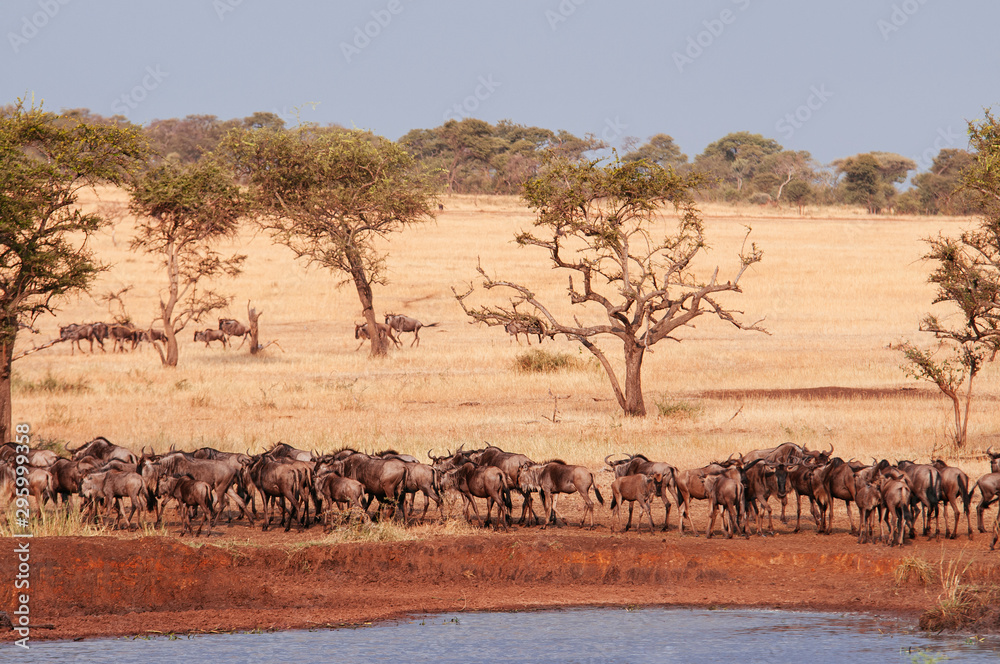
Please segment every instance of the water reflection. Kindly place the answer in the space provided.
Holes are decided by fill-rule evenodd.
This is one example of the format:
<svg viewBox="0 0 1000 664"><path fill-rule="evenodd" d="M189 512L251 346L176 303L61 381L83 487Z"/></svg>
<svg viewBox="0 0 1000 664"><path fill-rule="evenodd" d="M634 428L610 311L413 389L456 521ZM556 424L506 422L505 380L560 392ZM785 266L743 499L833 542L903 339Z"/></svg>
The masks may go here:
<svg viewBox="0 0 1000 664"><path fill-rule="evenodd" d="M127 639L33 644L27 662L173 662L344 662L391 662L395 664L422 664L522 663L629 664L672 662L779 663L812 664L858 662L963 662L998 661L1000 641L971 639L964 637L931 637L915 632L898 621L866 615L747 610L635 609L579 609L525 613L468 613L435 615L361 628L260 634L209 635L174 639ZM15 654L5 645L0 659Z"/></svg>

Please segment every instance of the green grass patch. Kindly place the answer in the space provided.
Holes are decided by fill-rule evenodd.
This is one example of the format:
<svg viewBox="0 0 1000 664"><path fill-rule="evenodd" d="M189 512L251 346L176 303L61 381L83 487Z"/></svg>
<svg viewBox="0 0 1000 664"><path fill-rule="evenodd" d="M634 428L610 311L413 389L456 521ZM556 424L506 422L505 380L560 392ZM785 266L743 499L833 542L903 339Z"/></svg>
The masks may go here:
<svg viewBox="0 0 1000 664"><path fill-rule="evenodd" d="M550 352L540 349L532 349L515 357L515 368L518 372L527 373L549 373L580 368L584 365L579 358L566 353Z"/></svg>
<svg viewBox="0 0 1000 664"><path fill-rule="evenodd" d="M664 418L685 419L695 419L702 413L702 408L700 405L680 400L657 399L655 403L659 416Z"/></svg>
<svg viewBox="0 0 1000 664"><path fill-rule="evenodd" d="M90 388L87 382L81 378L74 381L61 379L48 372L45 377L35 381L21 378L15 375L12 381L12 390L24 394L42 393L47 394L78 394L88 392Z"/></svg>

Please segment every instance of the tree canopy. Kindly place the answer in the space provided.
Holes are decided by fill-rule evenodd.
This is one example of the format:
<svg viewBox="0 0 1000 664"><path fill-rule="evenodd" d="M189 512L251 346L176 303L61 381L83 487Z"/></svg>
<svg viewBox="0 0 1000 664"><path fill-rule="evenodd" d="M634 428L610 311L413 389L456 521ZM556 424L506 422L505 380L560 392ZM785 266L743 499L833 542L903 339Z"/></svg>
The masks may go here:
<svg viewBox="0 0 1000 664"><path fill-rule="evenodd" d="M20 102L0 115L0 352L0 438L11 440L11 403L10 382L15 343L20 326L30 326L39 315L53 312L59 297L86 290L103 267L93 255L87 240L107 223L99 214L83 212L77 204L80 191L97 183L123 184L147 156L147 143L137 127L110 122L92 123L47 112Z"/></svg>

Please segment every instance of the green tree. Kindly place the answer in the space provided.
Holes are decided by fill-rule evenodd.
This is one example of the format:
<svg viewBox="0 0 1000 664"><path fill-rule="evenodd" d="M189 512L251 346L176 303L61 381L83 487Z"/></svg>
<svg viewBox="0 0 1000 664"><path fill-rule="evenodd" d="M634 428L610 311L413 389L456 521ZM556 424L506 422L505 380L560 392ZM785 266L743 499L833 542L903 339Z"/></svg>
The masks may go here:
<svg viewBox="0 0 1000 664"><path fill-rule="evenodd" d="M490 277L480 265L479 270L481 289L500 292L509 298L503 305L470 301L477 288L456 296L468 317L491 326L526 324L549 335L562 335L576 341L592 353L606 371L619 406L627 416L645 416L640 369L646 350L664 339L677 339L676 333L702 315L711 314L742 329L761 329L755 324L746 325L715 297L720 292L740 292L739 281L745 271L762 257L756 246L741 254L739 268L733 280L720 283L717 271L708 282L697 279L691 264L705 249L704 229L691 192L701 183L698 175L682 175L658 165L641 162L623 163L573 162L557 159L526 185L523 197L536 215L534 232L522 232L515 237L519 246L542 248L555 268L569 278L569 302L578 309L571 322L559 316L525 284ZM617 339L622 345L626 369L621 381L611 362L597 342L603 338ZM669 219L668 205L681 214L676 229Z"/></svg>
<svg viewBox="0 0 1000 664"><path fill-rule="evenodd" d="M870 214L876 214L890 205L897 192L894 185L906 181L908 172L916 169L916 164L912 160L893 153L877 152L869 152L833 162L838 174L843 176L843 188L845 202L865 205Z"/></svg>
<svg viewBox="0 0 1000 664"><path fill-rule="evenodd" d="M708 145L695 161L695 169L709 171L719 167L715 163L720 160L729 166L723 179L734 184L738 192L742 191L745 183L755 176L767 156L783 151L782 147L776 140L766 138L760 134L743 131L728 134ZM704 169L702 165L711 167Z"/></svg>
<svg viewBox="0 0 1000 664"><path fill-rule="evenodd" d="M930 313L921 321L920 330L934 334L943 349L945 360L937 360L933 354L908 343L901 345L911 375L935 383L952 402L955 416L954 441L957 447L965 447L975 377L987 361L992 361L1000 350L1000 126L987 110L984 120L969 122L969 133L974 159L961 173L961 189L968 194L982 216L977 227L965 231L955 238L940 235L926 240L930 248L924 258L936 264L928 280L938 288L933 304L947 304L951 310L945 318ZM957 392L965 381L966 391L963 398Z"/></svg>
<svg viewBox="0 0 1000 664"><path fill-rule="evenodd" d="M929 171L917 175L913 178L914 190L919 201L920 211L926 214L966 215L976 213L976 200L970 192L961 188L962 173L972 165L974 158L968 151L960 149L942 149L935 158Z"/></svg>
<svg viewBox="0 0 1000 664"><path fill-rule="evenodd" d="M626 163L643 160L665 167L671 167L678 169L688 163L688 158L676 144L671 136L664 134L656 134L650 138L648 142L623 156L622 161Z"/></svg>
<svg viewBox="0 0 1000 664"><path fill-rule="evenodd" d="M317 131L306 125L286 131L263 129L233 131L223 144L238 174L248 183L253 213L260 224L272 233L275 240L291 248L297 257L347 275L356 288L368 330L377 330L372 285L385 283L386 252L379 247L379 242L415 223L432 218L433 193L426 177L416 168L412 157L398 144L365 131ZM371 355L385 356L388 341L383 334L371 334Z"/></svg>
<svg viewBox="0 0 1000 664"><path fill-rule="evenodd" d="M0 440L12 440L11 370L17 356L14 351L19 327L30 327L40 314L53 312L60 296L86 291L103 267L90 252L88 239L107 223L99 214L83 212L77 204L80 191L97 183L122 184L147 155L146 141L137 127L109 123L91 124L63 118L20 101L0 115Z"/></svg>
<svg viewBox="0 0 1000 664"><path fill-rule="evenodd" d="M130 186L130 210L139 217L131 249L158 256L166 273L167 285L165 297L161 293L157 320L162 322L166 339L165 349L154 343L164 366L176 367L179 357L177 335L191 322L196 322L209 313L228 305L231 299L213 290L200 287L204 282L223 276L233 277L240 273L245 255L222 257L213 245L237 235L240 220L246 213L246 204L232 180L218 164L204 160L190 165L166 164L146 172Z"/></svg>

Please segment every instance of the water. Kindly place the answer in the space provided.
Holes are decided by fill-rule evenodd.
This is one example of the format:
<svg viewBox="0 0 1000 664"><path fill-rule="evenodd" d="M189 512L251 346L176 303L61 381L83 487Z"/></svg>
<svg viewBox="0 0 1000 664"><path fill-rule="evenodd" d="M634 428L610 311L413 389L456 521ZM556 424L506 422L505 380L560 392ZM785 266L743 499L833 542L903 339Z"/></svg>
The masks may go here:
<svg viewBox="0 0 1000 664"><path fill-rule="evenodd" d="M604 608L518 613L466 613L442 614L351 629L140 639L120 639L73 642L32 643L29 653L5 644L0 651L0 661L49 662L106 662L143 664L147 662L306 663L310 662L421 664L524 663L629 664L673 662L723 662L727 664L898 662L1000 662L1000 640L963 637L932 637L914 631L899 621L860 614L837 614L758 610L614 609Z"/></svg>

